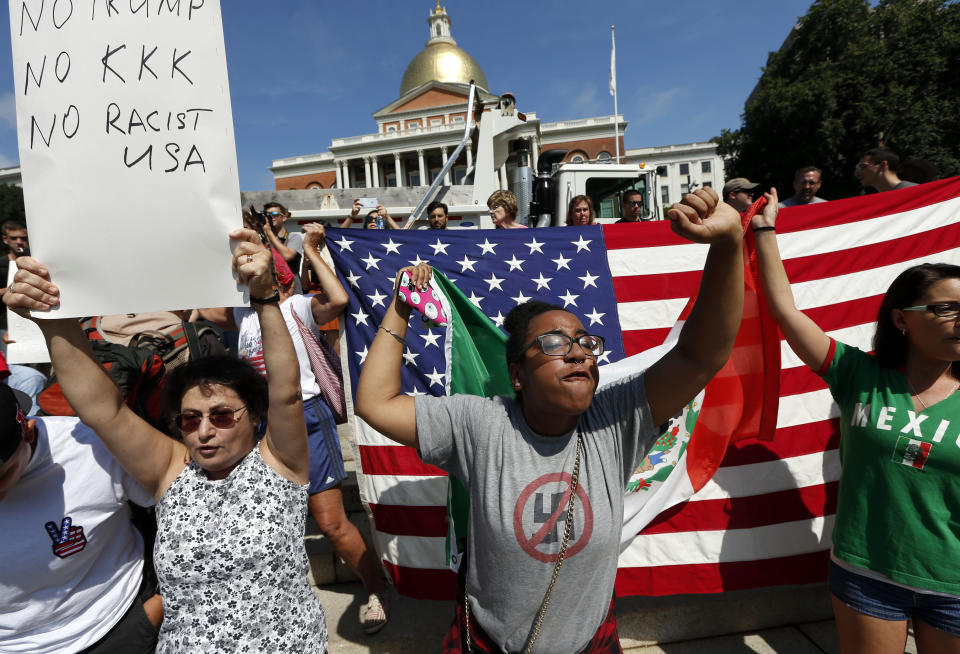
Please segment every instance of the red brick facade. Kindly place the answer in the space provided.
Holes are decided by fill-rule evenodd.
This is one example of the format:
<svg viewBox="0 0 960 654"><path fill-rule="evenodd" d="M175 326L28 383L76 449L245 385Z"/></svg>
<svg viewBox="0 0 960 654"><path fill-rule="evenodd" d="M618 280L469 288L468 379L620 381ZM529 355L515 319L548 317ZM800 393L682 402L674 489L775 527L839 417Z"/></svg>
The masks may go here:
<svg viewBox="0 0 960 654"><path fill-rule="evenodd" d="M542 151L554 149L567 149L568 153L563 161L569 161L578 154L588 160L594 161L600 152L605 152L609 153L611 157L615 157L615 143L612 134L607 137L566 142L546 144L542 145ZM622 133L619 138L621 155L625 152Z"/></svg>
<svg viewBox="0 0 960 654"><path fill-rule="evenodd" d="M276 178L275 183L276 190L300 190L320 187L318 188L326 189L334 187L336 182L336 171L297 176Z"/></svg>

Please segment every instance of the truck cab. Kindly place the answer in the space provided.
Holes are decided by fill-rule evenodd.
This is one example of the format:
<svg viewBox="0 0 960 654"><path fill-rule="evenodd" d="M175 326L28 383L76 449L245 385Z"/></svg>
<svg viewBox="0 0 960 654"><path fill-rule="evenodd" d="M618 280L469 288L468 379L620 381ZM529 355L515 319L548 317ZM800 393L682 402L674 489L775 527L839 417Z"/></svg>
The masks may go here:
<svg viewBox="0 0 960 654"><path fill-rule="evenodd" d="M623 216L621 202L624 192L631 189L639 191L642 195L644 204L643 218L661 219L661 210L652 191L656 187L654 177L656 171L637 164L562 163L553 174L553 184L556 194L555 207L550 225L566 225L569 200L578 195L585 195L591 199L598 223L614 223Z"/></svg>

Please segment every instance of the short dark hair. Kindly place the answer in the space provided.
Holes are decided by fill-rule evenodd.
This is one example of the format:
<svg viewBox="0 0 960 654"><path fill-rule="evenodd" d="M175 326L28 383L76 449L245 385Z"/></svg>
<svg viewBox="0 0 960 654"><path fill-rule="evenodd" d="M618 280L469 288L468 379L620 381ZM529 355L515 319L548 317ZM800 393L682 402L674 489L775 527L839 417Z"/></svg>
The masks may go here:
<svg viewBox="0 0 960 654"><path fill-rule="evenodd" d="M427 206L426 210L427 216L437 208L442 208L445 215L449 213L448 205L442 202L438 201L433 201Z"/></svg>
<svg viewBox="0 0 960 654"><path fill-rule="evenodd" d="M794 181L800 180L806 173L811 172L816 172L822 179L822 171L818 167L810 165L812 166L806 166L799 168L795 171L794 177Z"/></svg>
<svg viewBox="0 0 960 654"><path fill-rule="evenodd" d="M622 194L622 202L627 202L629 197L633 195L638 195L643 197L643 193L637 189L632 188L625 190Z"/></svg>
<svg viewBox="0 0 960 654"><path fill-rule="evenodd" d="M925 263L907 269L900 273L891 284L885 294L877 314L877 322L873 345L879 363L888 368L897 369L906 363L909 345L909 338L895 326L891 317L892 310L915 305L919 298L924 295L933 284L946 279L960 279L960 266L940 263L936 264ZM954 362L953 367L956 375L960 370L960 362Z"/></svg>
<svg viewBox="0 0 960 654"><path fill-rule="evenodd" d="M882 161L886 161L889 170L895 173L899 170L900 157L893 151L885 147L870 149L861 155L861 159L868 158L871 164L877 164Z"/></svg>
<svg viewBox="0 0 960 654"><path fill-rule="evenodd" d="M0 224L0 232L3 235L7 235L10 231L19 230L27 230L26 224L19 220L15 219L10 219Z"/></svg>
<svg viewBox="0 0 960 654"><path fill-rule="evenodd" d="M230 355L215 355L192 360L176 368L166 375L163 386L163 401L164 415L170 420L180 413L180 408L183 397L191 388L198 387L205 389L214 385L221 385L235 391L245 405L252 418L262 418L266 416L269 402L267 380L248 363Z"/></svg>
<svg viewBox="0 0 960 654"><path fill-rule="evenodd" d="M265 213L271 208L277 208L283 214L288 214L289 212L285 206L277 202L267 202L263 207L263 212Z"/></svg>

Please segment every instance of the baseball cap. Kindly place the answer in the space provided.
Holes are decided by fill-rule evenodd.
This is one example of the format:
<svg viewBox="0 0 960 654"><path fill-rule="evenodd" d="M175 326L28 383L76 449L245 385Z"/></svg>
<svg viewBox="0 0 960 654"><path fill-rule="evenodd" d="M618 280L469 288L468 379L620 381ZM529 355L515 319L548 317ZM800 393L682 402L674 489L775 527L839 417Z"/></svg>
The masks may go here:
<svg viewBox="0 0 960 654"><path fill-rule="evenodd" d="M723 188L723 197L725 198L728 193L744 190L753 190L761 185L757 183L752 183L749 179L741 177L733 178L726 182Z"/></svg>
<svg viewBox="0 0 960 654"><path fill-rule="evenodd" d="M22 441L27 422L27 414L32 406L32 401L27 395L0 382L0 465L2 465L13 456Z"/></svg>

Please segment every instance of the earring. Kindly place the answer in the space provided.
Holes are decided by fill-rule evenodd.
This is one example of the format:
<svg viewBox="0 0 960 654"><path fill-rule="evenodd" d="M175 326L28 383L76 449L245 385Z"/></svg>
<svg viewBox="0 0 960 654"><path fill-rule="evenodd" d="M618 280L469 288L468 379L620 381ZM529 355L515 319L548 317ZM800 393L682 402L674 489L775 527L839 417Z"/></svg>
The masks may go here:
<svg viewBox="0 0 960 654"><path fill-rule="evenodd" d="M902 329L901 332L904 337L908 336L907 335L907 331L906 329Z"/></svg>
<svg viewBox="0 0 960 654"><path fill-rule="evenodd" d="M520 385L519 381L514 381L514 385L513 383L514 388L518 390L520 389Z"/></svg>

